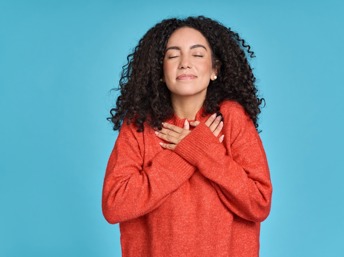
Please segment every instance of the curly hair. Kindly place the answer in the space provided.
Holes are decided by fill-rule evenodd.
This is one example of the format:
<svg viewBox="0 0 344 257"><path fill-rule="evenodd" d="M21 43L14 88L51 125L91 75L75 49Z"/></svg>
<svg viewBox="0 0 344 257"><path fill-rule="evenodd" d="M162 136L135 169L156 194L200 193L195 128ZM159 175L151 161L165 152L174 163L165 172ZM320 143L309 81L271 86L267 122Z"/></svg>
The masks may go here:
<svg viewBox="0 0 344 257"><path fill-rule="evenodd" d="M258 130L258 116L261 111L260 106L265 100L258 97L255 83L256 79L247 59L255 57L251 47L235 32L216 21L203 16L181 19L173 18L164 20L152 27L140 40L138 44L127 58L127 64L123 66L119 86L120 94L117 99L115 108L110 109L111 116L107 119L113 122L113 130L119 130L125 119L129 123L133 122L139 131L143 131L145 122L154 128L161 129L161 123L174 115L169 90L162 80L163 74L163 60L168 39L175 30L184 27L189 27L198 30L207 40L212 51L214 65L215 59L218 70L218 79L210 82L203 106L204 114L219 112L221 102L225 100L233 100L242 105Z"/></svg>

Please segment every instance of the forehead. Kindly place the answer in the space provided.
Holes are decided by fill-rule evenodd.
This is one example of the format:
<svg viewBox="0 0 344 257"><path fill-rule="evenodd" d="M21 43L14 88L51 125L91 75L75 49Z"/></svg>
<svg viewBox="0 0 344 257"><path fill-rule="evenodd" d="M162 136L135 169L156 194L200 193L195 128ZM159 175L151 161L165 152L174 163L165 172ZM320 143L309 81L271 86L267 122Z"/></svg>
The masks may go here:
<svg viewBox="0 0 344 257"><path fill-rule="evenodd" d="M190 46L198 44L201 44L209 48L209 45L206 38L202 35L202 33L195 29L187 27L183 27L174 31L171 35L167 43L167 47L174 46L179 46L177 47L184 46Z"/></svg>

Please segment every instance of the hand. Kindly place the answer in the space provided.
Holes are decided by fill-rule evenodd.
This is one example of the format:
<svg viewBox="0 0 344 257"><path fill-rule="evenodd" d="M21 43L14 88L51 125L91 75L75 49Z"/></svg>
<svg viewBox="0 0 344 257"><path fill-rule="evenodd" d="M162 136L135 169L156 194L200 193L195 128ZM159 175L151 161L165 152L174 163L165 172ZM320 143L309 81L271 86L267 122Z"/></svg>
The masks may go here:
<svg viewBox="0 0 344 257"><path fill-rule="evenodd" d="M159 143L163 148L173 150L175 149L178 143L190 133L191 133L190 126L195 127L201 123L198 121L189 122L185 120L183 128L167 123L163 123L163 129L155 132L158 137L169 143ZM217 116L215 112L214 114L209 117L205 124L211 131L217 138L223 127L223 123L221 115ZM224 135L219 136L219 142L222 143L224 139Z"/></svg>
<svg viewBox="0 0 344 257"><path fill-rule="evenodd" d="M213 133L215 137L218 137L223 127L222 115L217 116L217 114L215 113L211 115L205 123L205 125L209 127L209 128ZM222 143L224 139L224 135L221 135L219 138L219 142Z"/></svg>
<svg viewBox="0 0 344 257"><path fill-rule="evenodd" d="M191 122L190 123L186 120L185 120L183 128L167 123L162 123L163 127L160 131L155 132L157 136L167 142L168 143L162 143L161 141L160 145L164 148L172 150L174 150L179 142L184 138L191 132L190 129L190 125L195 127L196 126L201 122L197 121Z"/></svg>

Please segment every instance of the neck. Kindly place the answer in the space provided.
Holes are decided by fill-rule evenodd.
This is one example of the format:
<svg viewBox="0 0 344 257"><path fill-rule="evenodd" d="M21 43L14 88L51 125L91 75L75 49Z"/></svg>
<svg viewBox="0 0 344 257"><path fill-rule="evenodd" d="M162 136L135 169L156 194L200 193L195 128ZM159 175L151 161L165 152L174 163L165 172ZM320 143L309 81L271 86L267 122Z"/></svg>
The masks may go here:
<svg viewBox="0 0 344 257"><path fill-rule="evenodd" d="M172 97L172 105L176 116L182 119L195 120L197 112L200 110L203 105L204 101L204 97L199 99L195 99L194 95L193 97L189 97L177 98Z"/></svg>

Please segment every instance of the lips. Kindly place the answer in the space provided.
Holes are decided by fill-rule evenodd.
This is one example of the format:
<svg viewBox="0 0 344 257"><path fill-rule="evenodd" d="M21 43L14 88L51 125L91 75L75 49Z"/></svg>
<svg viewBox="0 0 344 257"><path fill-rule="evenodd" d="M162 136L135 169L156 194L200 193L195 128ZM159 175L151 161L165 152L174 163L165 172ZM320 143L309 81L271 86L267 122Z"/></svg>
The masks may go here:
<svg viewBox="0 0 344 257"><path fill-rule="evenodd" d="M178 76L177 75L177 80L191 80L196 78L198 77L192 74L182 74Z"/></svg>

